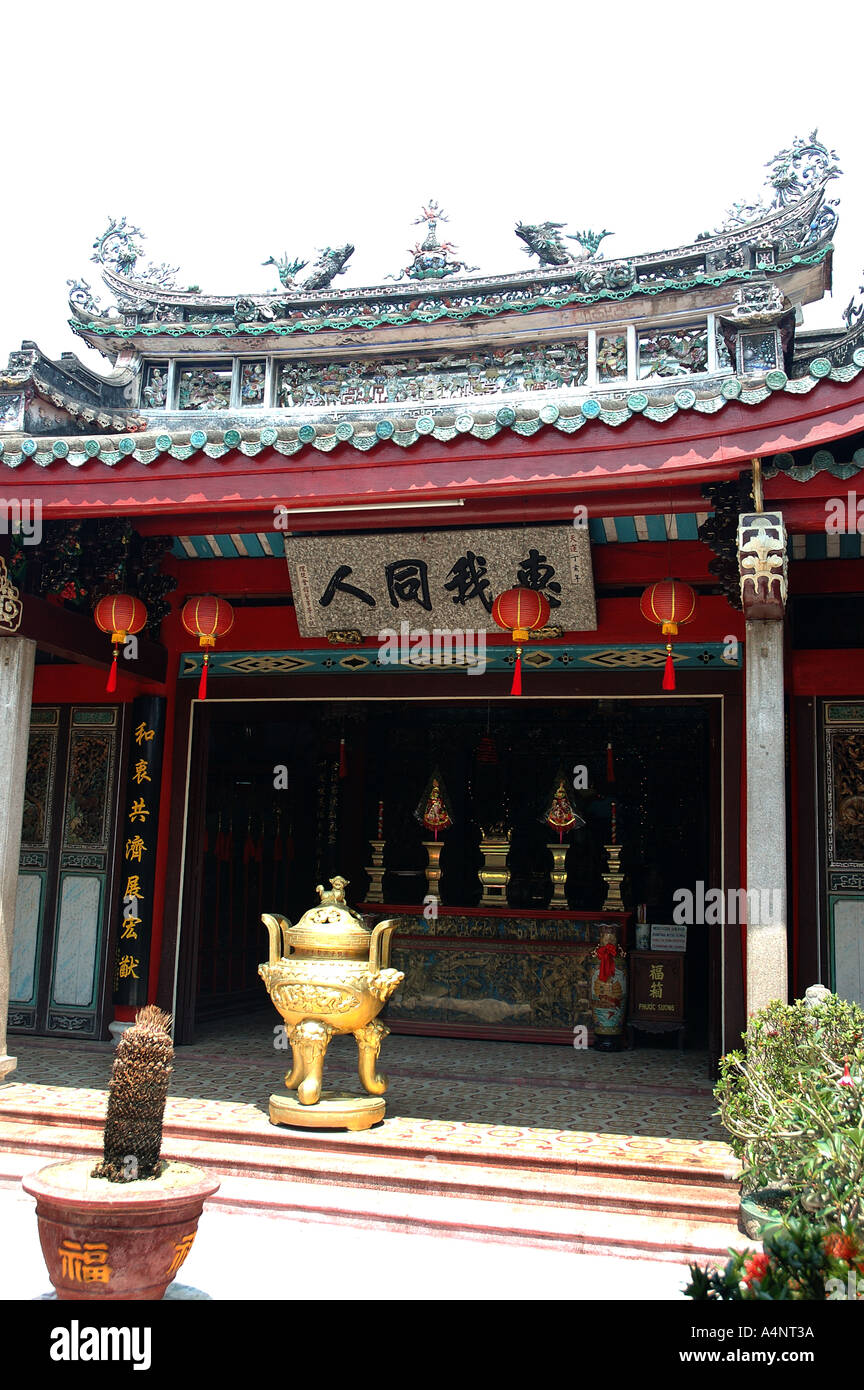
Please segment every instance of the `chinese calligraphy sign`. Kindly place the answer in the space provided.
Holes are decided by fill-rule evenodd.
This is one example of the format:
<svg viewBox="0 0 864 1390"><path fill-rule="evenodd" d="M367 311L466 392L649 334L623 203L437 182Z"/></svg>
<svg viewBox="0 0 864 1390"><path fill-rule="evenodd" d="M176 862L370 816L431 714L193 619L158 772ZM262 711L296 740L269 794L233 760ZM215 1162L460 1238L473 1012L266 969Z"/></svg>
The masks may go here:
<svg viewBox="0 0 864 1390"><path fill-rule="evenodd" d="M638 1026L641 1020L657 1025L679 1026L684 1022L684 953L632 951L630 955L631 988L629 1022Z"/></svg>
<svg viewBox="0 0 864 1390"><path fill-rule="evenodd" d="M158 820L164 728L164 698L147 696L136 699L133 705L123 824L125 828L120 880L121 894L118 908L114 978L114 1004L135 1005L146 1003L152 924L152 909L158 833Z"/></svg>
<svg viewBox="0 0 864 1390"><path fill-rule="evenodd" d="M404 620L417 626L498 631L490 615L495 596L516 585L542 592L550 604L551 622L565 631L595 630L596 616L588 529L561 524L521 528L342 535L338 537L285 536L285 548L300 633L307 637L320 636L335 628L352 628L371 636Z"/></svg>

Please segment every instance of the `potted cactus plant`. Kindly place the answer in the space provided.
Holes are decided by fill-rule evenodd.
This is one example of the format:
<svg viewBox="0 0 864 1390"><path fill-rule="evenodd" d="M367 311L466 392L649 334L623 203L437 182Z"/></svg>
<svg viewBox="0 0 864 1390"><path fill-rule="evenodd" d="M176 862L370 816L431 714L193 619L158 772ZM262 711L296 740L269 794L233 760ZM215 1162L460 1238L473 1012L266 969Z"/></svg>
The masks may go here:
<svg viewBox="0 0 864 1390"><path fill-rule="evenodd" d="M219 1183L188 1163L161 1160L162 1125L173 1056L170 1016L151 1005L140 1010L133 1025L121 1037L112 1069L101 1161L94 1169L92 1157L55 1163L22 1180L24 1189L36 1199L40 1241L51 1281L60 1300L160 1300L191 1249L204 1201L218 1190Z"/></svg>

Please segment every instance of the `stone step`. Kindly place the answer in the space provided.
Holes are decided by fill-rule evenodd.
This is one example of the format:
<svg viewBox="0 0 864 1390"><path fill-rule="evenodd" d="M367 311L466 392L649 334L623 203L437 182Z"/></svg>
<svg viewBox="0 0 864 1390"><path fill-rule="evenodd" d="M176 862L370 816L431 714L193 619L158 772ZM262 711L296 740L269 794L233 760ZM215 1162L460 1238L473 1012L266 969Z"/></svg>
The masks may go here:
<svg viewBox="0 0 864 1390"><path fill-rule="evenodd" d="M748 1247L731 1224L681 1219L673 1215L660 1216L591 1209L572 1205L550 1205L448 1194L444 1201L440 1191L421 1192L345 1186L337 1183L223 1175L220 1189L211 1202L227 1213L252 1213L305 1221L321 1221L359 1228L467 1238L502 1244L541 1247L566 1253L603 1255L684 1264L690 1262L723 1263L729 1246ZM23 1174L43 1165L32 1147L26 1153L0 1155L0 1186L14 1186Z"/></svg>
<svg viewBox="0 0 864 1390"><path fill-rule="evenodd" d="M166 1158L182 1158L223 1176L295 1184L396 1192L493 1202L510 1202L717 1223L735 1226L738 1202L736 1186L701 1182L698 1172L690 1171L687 1182L669 1183L612 1171L597 1174L575 1170L523 1168L516 1158L509 1165L460 1162L454 1155L414 1155L410 1157L329 1150L318 1142L320 1135L303 1136L307 1143L276 1146L181 1136L165 1132L162 1152ZM0 1151L62 1157L101 1152L101 1134L94 1128L39 1125L0 1121ZM0 1173L5 1159L0 1153Z"/></svg>
<svg viewBox="0 0 864 1390"><path fill-rule="evenodd" d="M341 1164L347 1155L394 1160L448 1161L462 1165L529 1172L611 1176L671 1185L698 1183L699 1187L713 1187L726 1194L736 1192L740 1167L725 1145L679 1142L670 1148L667 1141L622 1136L621 1150L610 1154L609 1135L578 1135L579 1144L556 1147L554 1143L509 1146L496 1141L506 1131L454 1124L450 1138L425 1138L423 1122L387 1118L382 1125L362 1132L306 1131L271 1125L263 1110L239 1120L216 1102L202 1119L175 1115L170 1098L163 1128L166 1141L219 1143L309 1152ZM21 1103L0 1091L0 1123L72 1126L101 1134L104 1108L69 1105L59 1109L54 1101ZM542 1139L544 1131L531 1132Z"/></svg>

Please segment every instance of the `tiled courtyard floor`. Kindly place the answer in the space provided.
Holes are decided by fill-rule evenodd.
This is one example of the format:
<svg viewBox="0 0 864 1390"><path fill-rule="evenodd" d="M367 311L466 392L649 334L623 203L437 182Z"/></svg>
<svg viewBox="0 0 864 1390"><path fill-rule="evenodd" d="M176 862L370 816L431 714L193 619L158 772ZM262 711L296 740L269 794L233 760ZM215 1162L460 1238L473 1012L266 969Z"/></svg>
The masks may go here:
<svg viewBox="0 0 864 1390"><path fill-rule="evenodd" d="M393 1139L422 1125L425 1134L441 1133L451 1143L460 1140L521 1146L537 1141L541 1130L568 1148L580 1134L619 1148L622 1138L639 1147L646 1141L714 1158L729 1155L717 1120L706 1054L650 1047L610 1054L550 1045L439 1039L392 1034L382 1048L382 1066L390 1080L384 1126ZM277 1017L266 1009L246 1018L204 1024L195 1043L176 1050L167 1119L226 1122L240 1130L261 1125L271 1091L280 1091L291 1052L278 1047ZM16 1037L10 1039L10 1050L18 1059L18 1068L0 1089L0 1103L47 1106L56 1114L103 1112L114 1044ZM336 1038L329 1049L324 1084L359 1092L354 1039Z"/></svg>

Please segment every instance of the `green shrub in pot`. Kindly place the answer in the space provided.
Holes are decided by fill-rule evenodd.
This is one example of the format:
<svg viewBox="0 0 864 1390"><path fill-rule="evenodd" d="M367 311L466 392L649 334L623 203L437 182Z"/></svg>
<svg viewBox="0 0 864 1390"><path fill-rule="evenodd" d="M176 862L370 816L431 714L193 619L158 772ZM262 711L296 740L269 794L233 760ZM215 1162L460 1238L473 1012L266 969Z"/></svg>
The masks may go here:
<svg viewBox="0 0 864 1390"><path fill-rule="evenodd" d="M715 1089L719 1114L734 1152L743 1160L745 1194L768 1188L786 1190L785 1214L818 1216L845 1225L864 1218L864 1010L825 991L820 1000L800 1000L790 1005L774 1002L752 1017L745 1034L743 1051L730 1053L721 1062L721 1077Z"/></svg>

